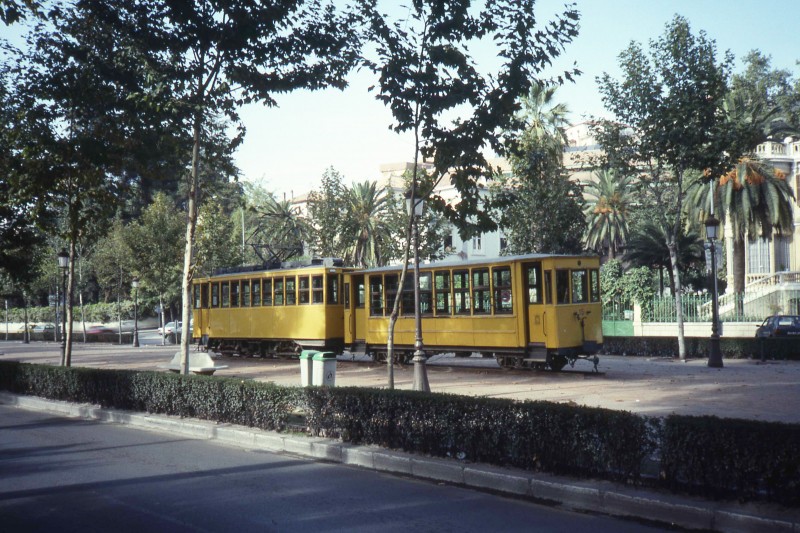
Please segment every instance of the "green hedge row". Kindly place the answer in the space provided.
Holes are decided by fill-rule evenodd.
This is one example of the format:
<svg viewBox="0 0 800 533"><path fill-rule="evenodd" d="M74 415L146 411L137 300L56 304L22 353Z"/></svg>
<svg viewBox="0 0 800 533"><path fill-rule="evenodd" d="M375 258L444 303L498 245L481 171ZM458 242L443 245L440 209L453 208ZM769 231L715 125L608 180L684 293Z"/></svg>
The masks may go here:
<svg viewBox="0 0 800 533"><path fill-rule="evenodd" d="M83 306L85 321L91 323L112 323L117 321L121 310L123 320L132 320L134 313L134 301L121 301L119 307L116 302L89 304ZM29 307L27 310L28 322L36 324L45 322L52 323L55 319L55 307ZM21 308L9 308L8 313L8 322L24 323L25 310ZM138 311L140 318L153 315L149 307L143 306L141 300ZM79 305L74 305L73 311L76 320L80 320L81 312Z"/></svg>
<svg viewBox="0 0 800 533"><path fill-rule="evenodd" d="M724 358L734 359L761 358L763 349L764 358L768 360L800 360L800 342L794 339L720 338L720 348ZM678 342L676 337L646 337L604 336L603 353L614 355L620 355L656 357L678 357ZM686 337L687 358L708 358L709 337Z"/></svg>
<svg viewBox="0 0 800 533"><path fill-rule="evenodd" d="M303 413L308 432L358 444L372 444L410 452L552 473L652 484L711 497L737 497L743 500L766 500L800 507L800 425L702 417L673 416L663 419L635 415L628 412L536 401L521 401L363 388L294 388L224 377L184 376L170 373L54 367L0 361L0 389L52 399L93 404L120 409L199 418L272 430L286 430L298 412ZM658 474L649 477L642 472L655 461Z"/></svg>

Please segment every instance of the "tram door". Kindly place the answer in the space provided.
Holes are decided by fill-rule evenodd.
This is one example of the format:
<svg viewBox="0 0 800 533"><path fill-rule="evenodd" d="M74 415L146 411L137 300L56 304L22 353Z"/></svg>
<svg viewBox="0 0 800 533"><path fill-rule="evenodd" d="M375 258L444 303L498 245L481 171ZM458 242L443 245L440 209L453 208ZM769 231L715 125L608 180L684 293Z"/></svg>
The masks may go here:
<svg viewBox="0 0 800 533"><path fill-rule="evenodd" d="M527 346L529 355L534 357L541 356L543 359L546 355L547 335L547 310L549 306L545 305L546 301L546 289L549 283L545 283L544 275L550 275L549 271L543 271L541 262L523 264L523 275L525 283L525 292L527 311Z"/></svg>
<svg viewBox="0 0 800 533"><path fill-rule="evenodd" d="M366 337L366 308L365 304L366 298L364 275L345 275L345 293L346 297L344 313L345 327L345 343L350 344L359 342L363 342Z"/></svg>

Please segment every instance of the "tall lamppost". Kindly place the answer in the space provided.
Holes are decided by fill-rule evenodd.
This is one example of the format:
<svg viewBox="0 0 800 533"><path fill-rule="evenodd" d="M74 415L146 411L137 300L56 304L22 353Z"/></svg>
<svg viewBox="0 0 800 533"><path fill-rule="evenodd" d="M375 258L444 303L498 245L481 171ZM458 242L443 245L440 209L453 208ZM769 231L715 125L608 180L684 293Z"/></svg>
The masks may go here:
<svg viewBox="0 0 800 533"><path fill-rule="evenodd" d="M131 285L134 290L134 318L133 341L132 347L139 347L138 328L138 293L139 281L138 277L134 277L131 282Z"/></svg>
<svg viewBox="0 0 800 533"><path fill-rule="evenodd" d="M708 366L715 368L722 368L723 364L720 346L719 327L719 311L718 290L716 256L716 242L718 235L720 221L711 214L705 221L706 236L709 242L711 259L711 276L713 281L712 310L712 330L710 339L709 350Z"/></svg>
<svg viewBox="0 0 800 533"><path fill-rule="evenodd" d="M61 292L63 300L62 313L61 347L61 366L69 366L66 357L66 305L67 301L66 294L66 275L69 263L69 255L63 247L57 256L58 266L61 271L62 277ZM56 301L56 306L58 306L58 301Z"/></svg>
<svg viewBox="0 0 800 533"><path fill-rule="evenodd" d="M413 390L431 392L427 376L426 365L426 359L422 337L419 276L419 242L418 219L423 215L424 203L423 199L417 197L417 185L415 181L406 197L407 212L412 219L413 242L414 252L414 291L415 313L415 350L413 358L414 367Z"/></svg>

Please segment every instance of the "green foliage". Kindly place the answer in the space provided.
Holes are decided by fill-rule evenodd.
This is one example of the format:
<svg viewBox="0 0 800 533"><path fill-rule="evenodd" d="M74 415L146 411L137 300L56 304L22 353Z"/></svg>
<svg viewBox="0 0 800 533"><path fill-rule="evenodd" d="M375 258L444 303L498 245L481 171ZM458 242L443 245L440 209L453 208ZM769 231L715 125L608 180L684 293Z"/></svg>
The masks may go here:
<svg viewBox="0 0 800 533"><path fill-rule="evenodd" d="M556 89L536 82L524 102L525 109L519 120L526 125L524 131L515 142L515 149L510 153L511 175L499 177L497 185L492 187L493 202L498 206L500 224L508 240L505 253L515 254L538 253L579 253L583 251L582 237L586 224L582 211L584 202L580 184L571 180L563 167L563 150L566 140L564 129L566 108L563 104L554 105L552 100Z"/></svg>
<svg viewBox="0 0 800 533"><path fill-rule="evenodd" d="M800 506L800 427L777 423L671 415L665 420L662 434L661 465L663 478L670 487L709 497L735 497L743 501L765 498L789 506Z"/></svg>
<svg viewBox="0 0 800 533"><path fill-rule="evenodd" d="M479 179L492 179L492 170L484 154L487 148L504 154L503 140L506 131L519 129L514 114L520 107L519 99L527 94L538 73L562 52L564 46L577 35L578 11L568 8L548 25L547 31L537 31L533 3L508 0L490 0L477 9L468 2L443 3L433 0L413 2L404 20L388 21L375 10L369 11L370 37L376 47L377 59L365 61L380 77L376 96L391 110L394 121L392 128L399 132L413 132L415 139L413 159L416 168L421 157L432 161L435 180L448 179L459 193L459 203L450 203L436 196L429 202L458 228L462 237L497 228L486 208ZM491 42L502 62L498 72L492 75L485 75L470 55L469 46L476 40ZM420 197L427 197L430 190L417 190ZM570 80L576 70L562 74Z"/></svg>
<svg viewBox="0 0 800 533"><path fill-rule="evenodd" d="M242 249L241 234L236 231L238 229L230 213L226 213L221 205L214 203L207 203L200 208L197 228L195 264L199 272L209 275L216 269L240 265L242 260Z"/></svg>
<svg viewBox="0 0 800 533"><path fill-rule="evenodd" d="M656 293L653 273L651 269L645 267L631 268L624 272L620 260L613 259L606 262L601 268L601 299L604 307L616 306L622 309L632 309L634 303L638 303L644 308L648 307Z"/></svg>
<svg viewBox="0 0 800 533"><path fill-rule="evenodd" d="M633 181L632 177L613 170L607 169L595 172L595 178L585 184L583 192L586 202L584 210L587 221L587 226L584 240L587 248L597 251L608 249L611 259L625 245L629 234L629 211L634 200Z"/></svg>
<svg viewBox="0 0 800 533"><path fill-rule="evenodd" d="M343 235L342 228L344 220L348 213L346 207L346 187L343 183L343 176L330 166L323 174L319 190L312 190L308 197L308 213L310 221L314 229L309 236L311 246L317 255L321 257L344 257L344 240L349 240L349 236Z"/></svg>
<svg viewBox="0 0 800 533"><path fill-rule="evenodd" d="M765 360L785 360L800 361L800 347L794 339L768 339L764 341L754 338L730 338L724 337L719 340L723 358L738 359L761 359L762 349ZM603 348L604 353L619 355L651 357L674 357L677 352L677 341L675 337L623 337L605 336ZM687 338L687 351L688 357L697 358L707 358L709 351L709 336L698 338Z"/></svg>

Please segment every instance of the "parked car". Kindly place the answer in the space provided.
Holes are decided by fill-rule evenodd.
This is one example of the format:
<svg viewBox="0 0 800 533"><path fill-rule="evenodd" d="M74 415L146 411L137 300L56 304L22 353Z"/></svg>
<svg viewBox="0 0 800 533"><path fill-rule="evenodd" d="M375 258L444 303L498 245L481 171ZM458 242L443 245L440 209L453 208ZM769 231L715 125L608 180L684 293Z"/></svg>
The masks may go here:
<svg viewBox="0 0 800 533"><path fill-rule="evenodd" d="M182 324L181 320L176 322L170 322L165 325L163 331L163 336L167 336L176 333L180 333L182 329Z"/></svg>
<svg viewBox="0 0 800 533"><path fill-rule="evenodd" d="M24 324L21 324L16 331L16 333L24 333L26 328ZM28 332L33 332L34 328L35 328L36 324L32 323L28 323L27 328Z"/></svg>
<svg viewBox="0 0 800 533"><path fill-rule="evenodd" d="M113 329L103 326L98 325L94 325L90 326L86 329L87 336L88 335L110 334L117 333Z"/></svg>
<svg viewBox="0 0 800 533"><path fill-rule="evenodd" d="M796 315L775 315L766 318L756 331L756 338L774 338L800 336L800 316Z"/></svg>
<svg viewBox="0 0 800 533"><path fill-rule="evenodd" d="M35 325L31 331L34 333L41 333L41 334L54 332L55 328L55 325L51 323L45 323L43 324Z"/></svg>

